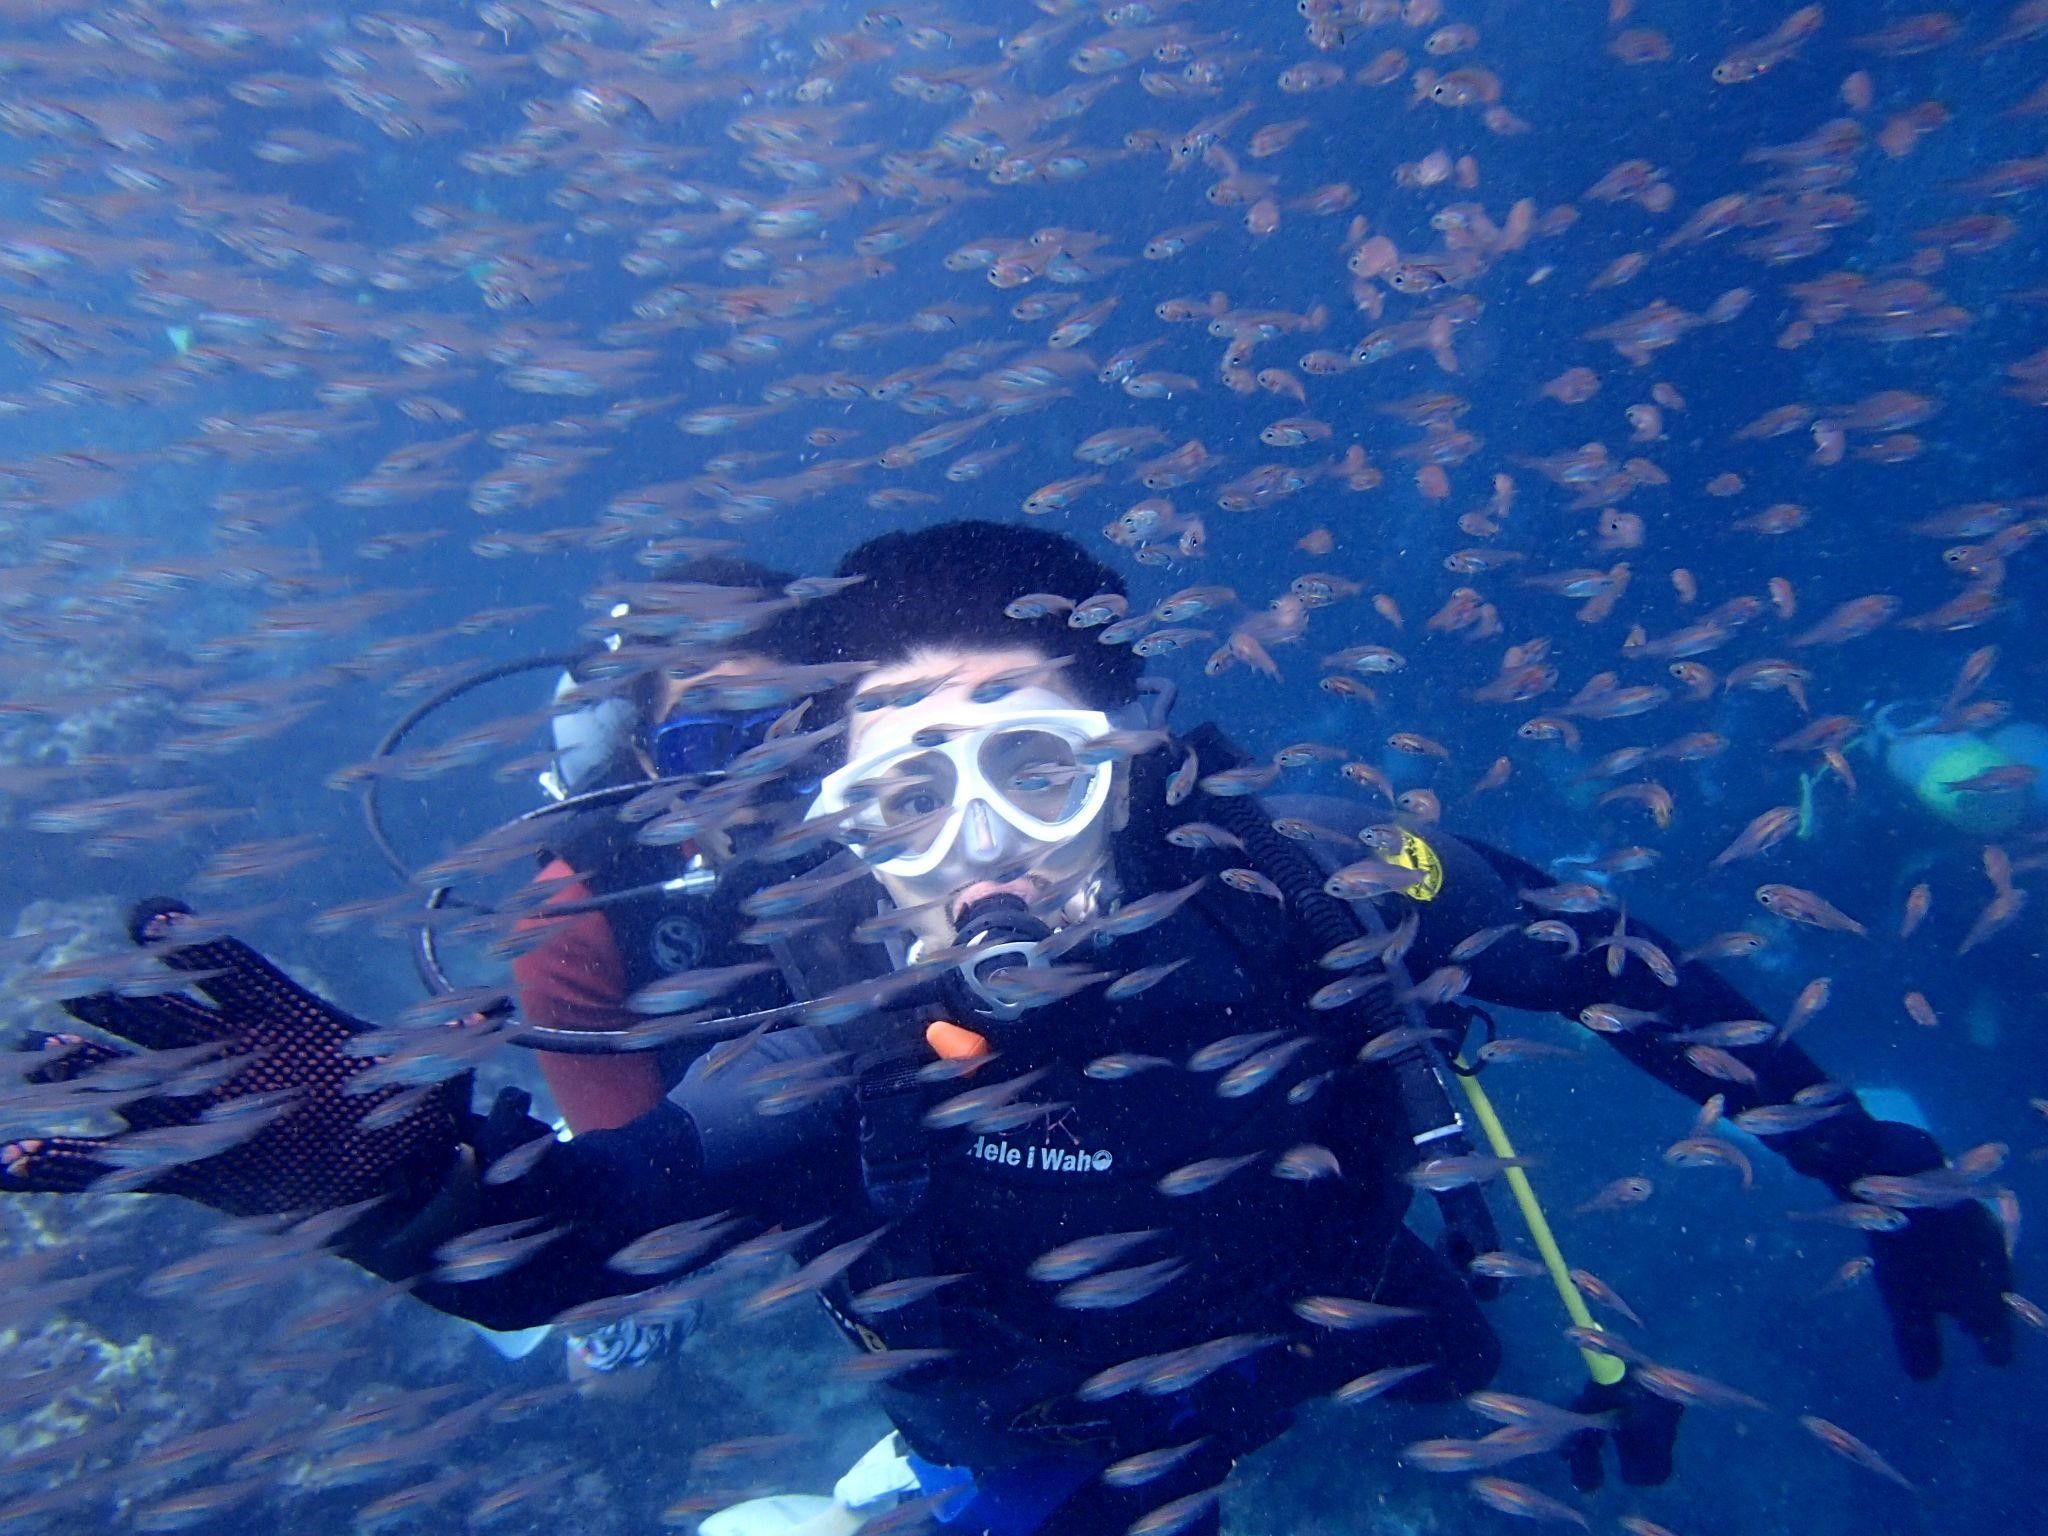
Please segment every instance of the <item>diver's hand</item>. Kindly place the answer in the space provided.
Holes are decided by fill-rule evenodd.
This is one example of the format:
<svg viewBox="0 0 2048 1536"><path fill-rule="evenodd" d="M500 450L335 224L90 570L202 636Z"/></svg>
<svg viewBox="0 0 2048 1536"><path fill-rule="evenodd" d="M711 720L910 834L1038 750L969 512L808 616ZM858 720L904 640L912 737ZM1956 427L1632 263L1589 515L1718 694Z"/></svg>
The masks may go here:
<svg viewBox="0 0 2048 1536"><path fill-rule="evenodd" d="M130 916L129 935L171 971L185 973L210 1004L172 987L147 996L108 991L64 1003L71 1015L138 1048L131 1051L63 1035L44 1041L49 1060L26 1074L29 1086L15 1096L15 1122L30 1105L58 1125L113 1111L125 1128L105 1137L62 1133L21 1136L0 1148L0 1191L74 1192L90 1188L179 1194L237 1216L333 1209L395 1195L422 1203L448 1172L469 1116L467 1075L417 1087L393 1084L351 1093L375 1059L348 1051L348 1042L371 1027L292 982L254 950L220 933L177 901L160 898L141 903Z"/></svg>
<svg viewBox="0 0 2048 1536"><path fill-rule="evenodd" d="M1678 1403L1646 1391L1627 1374L1618 1383L1606 1384L1589 1381L1572 1406L1576 1413L1611 1416L1607 1430L1585 1429L1566 1442L1563 1451L1575 1487L1588 1493L1600 1487L1604 1477L1602 1441L1612 1438L1622 1481L1634 1486L1662 1485L1671 1475L1676 1435L1683 1409Z"/></svg>
<svg viewBox="0 0 2048 1536"><path fill-rule="evenodd" d="M1902 1230L1870 1233L1876 1287L1891 1319L1894 1339L1905 1371L1915 1380L1931 1379L1943 1364L1939 1316L1948 1314L1976 1341L1986 1360L1996 1366L2010 1363L2014 1355L2014 1320L2003 1298L2013 1287L2012 1269L1999 1222L1978 1199L1963 1199L1954 1204L1907 1210ZM1863 1175L1909 1177L1944 1168L1946 1161L1938 1143L1927 1132L1903 1123L1878 1121L1864 1158ZM1847 1196L1858 1199L1860 1192L1853 1181Z"/></svg>

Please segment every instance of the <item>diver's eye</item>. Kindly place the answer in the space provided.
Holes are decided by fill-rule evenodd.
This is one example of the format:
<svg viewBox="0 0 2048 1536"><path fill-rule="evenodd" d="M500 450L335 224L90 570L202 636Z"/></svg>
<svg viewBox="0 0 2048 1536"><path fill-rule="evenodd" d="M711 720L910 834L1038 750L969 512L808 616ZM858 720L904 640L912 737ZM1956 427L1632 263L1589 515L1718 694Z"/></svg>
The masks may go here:
<svg viewBox="0 0 2048 1536"><path fill-rule="evenodd" d="M930 814L940 809L944 803L936 793L928 787L917 787L884 796L882 802L884 817L892 825L911 818Z"/></svg>
<svg viewBox="0 0 2048 1536"><path fill-rule="evenodd" d="M874 807L881 824L888 827L896 827L914 818L933 814L951 803L956 776L949 761L941 754L925 752L896 765L875 787Z"/></svg>

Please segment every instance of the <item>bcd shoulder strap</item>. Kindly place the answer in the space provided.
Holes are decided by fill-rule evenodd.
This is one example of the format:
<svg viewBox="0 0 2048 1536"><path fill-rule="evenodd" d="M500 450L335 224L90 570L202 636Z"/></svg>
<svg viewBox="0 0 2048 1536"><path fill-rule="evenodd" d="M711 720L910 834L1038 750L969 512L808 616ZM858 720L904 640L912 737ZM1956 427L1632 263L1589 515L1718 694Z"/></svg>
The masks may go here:
<svg viewBox="0 0 2048 1536"><path fill-rule="evenodd" d="M1205 814L1244 843L1248 863L1282 891L1295 918L1324 951L1365 933L1385 933L1387 923L1372 903L1343 904L1322 889L1328 873L1304 846L1277 833L1262 802L1255 797L1206 797ZM1435 1046L1423 1040L1384 1063L1393 1078L1404 1122L1402 1132L1421 1158L1468 1155L1473 1147L1444 1075L1449 1067ZM1498 1232L1481 1191L1469 1186L1435 1196L1444 1222L1446 1255L1460 1264L1498 1247ZM1366 1026L1373 1035L1425 1019L1418 1006L1398 1000L1411 986L1399 961L1387 967L1391 985L1367 992L1358 1001L1366 1013ZM1208 771L1243 765L1246 756L1213 725L1204 723L1185 739Z"/></svg>
<svg viewBox="0 0 2048 1536"><path fill-rule="evenodd" d="M928 1135L922 1122L928 1096L919 1074L920 1062L906 1054L891 1054L859 1066L856 1093L859 1116L859 1152L863 1185L871 1209L880 1220L896 1222L914 1213L924 1204L931 1178Z"/></svg>

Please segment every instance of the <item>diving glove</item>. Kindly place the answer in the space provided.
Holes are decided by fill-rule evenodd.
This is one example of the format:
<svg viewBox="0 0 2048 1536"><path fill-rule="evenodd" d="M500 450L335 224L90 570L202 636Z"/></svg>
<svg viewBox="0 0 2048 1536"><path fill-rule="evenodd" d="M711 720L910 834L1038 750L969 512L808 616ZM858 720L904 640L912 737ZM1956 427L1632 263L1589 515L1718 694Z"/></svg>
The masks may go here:
<svg viewBox="0 0 2048 1536"><path fill-rule="evenodd" d="M393 1196L400 1209L425 1204L450 1171L470 1121L468 1074L415 1086L363 1078L378 1062L349 1046L372 1027L296 984L262 956L168 897L140 903L130 915L129 935L169 972L167 988L104 992L64 1002L72 1016L136 1048L129 1050L77 1037L45 1037L43 1061L26 1074L31 1098L59 1125L111 1110L124 1127L111 1135L48 1134L17 1137L0 1150L0 1191L128 1190L178 1194L235 1216L329 1210ZM181 972L206 1000L174 985Z"/></svg>
<svg viewBox="0 0 2048 1536"><path fill-rule="evenodd" d="M1676 1436L1682 1412L1680 1404L1647 1391L1626 1374L1611 1385L1589 1381L1572 1405L1574 1413L1611 1416L1608 1429L1583 1429L1566 1442L1563 1452L1574 1486L1582 1492L1596 1491L1604 1480L1602 1441L1613 1439L1622 1482L1635 1486L1662 1485L1671 1475Z"/></svg>
<svg viewBox="0 0 2048 1536"><path fill-rule="evenodd" d="M1870 1233L1876 1286L1891 1320L1894 1340L1906 1373L1917 1381L1933 1378L1943 1365L1939 1316L1950 1315L1977 1344L1987 1362L2003 1366L2014 1358L2014 1318L2003 1297L2014 1289L2012 1267L1999 1222L1966 1183L1951 1202L1905 1209L1905 1225L1897 1231ZM1906 1181L1944 1169L1946 1160L1934 1138L1915 1126L1879 1120L1863 1174L1843 1194L1880 1203L1885 1190L1873 1187L1874 1178Z"/></svg>

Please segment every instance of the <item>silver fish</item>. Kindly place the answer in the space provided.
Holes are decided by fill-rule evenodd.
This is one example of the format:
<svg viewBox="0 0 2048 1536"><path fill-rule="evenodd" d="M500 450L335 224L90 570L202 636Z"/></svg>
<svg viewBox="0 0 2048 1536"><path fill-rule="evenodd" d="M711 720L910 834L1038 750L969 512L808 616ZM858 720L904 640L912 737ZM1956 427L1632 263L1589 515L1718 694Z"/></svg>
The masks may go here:
<svg viewBox="0 0 2048 1536"><path fill-rule="evenodd" d="M1169 1172L1157 1181L1155 1188L1168 1197L1182 1197L1207 1191L1257 1159L1262 1154L1253 1153L1235 1157L1220 1157L1200 1160Z"/></svg>
<svg viewBox="0 0 2048 1536"><path fill-rule="evenodd" d="M1048 1283L1066 1282L1093 1273L1140 1245L1162 1235L1162 1228L1133 1231L1104 1233L1071 1241L1041 1254L1026 1270L1031 1279Z"/></svg>
<svg viewBox="0 0 2048 1536"><path fill-rule="evenodd" d="M1315 1043L1311 1038L1299 1037L1269 1047L1247 1058L1224 1073L1218 1082L1216 1092L1219 1097L1234 1098L1247 1096L1264 1086L1303 1050Z"/></svg>
<svg viewBox="0 0 2048 1536"><path fill-rule="evenodd" d="M1063 1287L1054 1297L1056 1304L1073 1310L1114 1310L1145 1300L1169 1284L1186 1270L1186 1265L1178 1259L1168 1258L1125 1269L1094 1273Z"/></svg>
<svg viewBox="0 0 2048 1536"><path fill-rule="evenodd" d="M1119 1460L1103 1470L1100 1476L1102 1481L1111 1487L1124 1488L1138 1486L1151 1481L1171 1471L1207 1442L1209 1437L1204 1436L1181 1444L1144 1452Z"/></svg>
<svg viewBox="0 0 2048 1536"><path fill-rule="evenodd" d="M1230 1035L1205 1044L1190 1055L1186 1064L1189 1070L1201 1072L1216 1071L1230 1067L1258 1050L1284 1037L1288 1031L1278 1029Z"/></svg>

